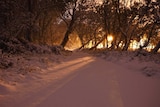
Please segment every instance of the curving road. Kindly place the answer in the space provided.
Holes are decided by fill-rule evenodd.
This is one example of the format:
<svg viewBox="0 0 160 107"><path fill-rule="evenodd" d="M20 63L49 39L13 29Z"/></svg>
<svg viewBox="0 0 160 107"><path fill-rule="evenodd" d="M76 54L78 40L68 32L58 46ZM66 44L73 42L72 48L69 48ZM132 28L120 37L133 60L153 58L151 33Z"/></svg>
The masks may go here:
<svg viewBox="0 0 160 107"><path fill-rule="evenodd" d="M24 99L19 100L18 98L12 106L6 106L9 107L160 107L160 96L159 92L160 88L159 80L149 78L144 76L139 73L120 66L106 61L102 59L86 55L78 56L80 55L72 56L63 62L58 64L54 67L48 68L49 72L45 75L43 75L43 81L46 81L39 89L32 93L29 93L28 97L24 97Z"/></svg>

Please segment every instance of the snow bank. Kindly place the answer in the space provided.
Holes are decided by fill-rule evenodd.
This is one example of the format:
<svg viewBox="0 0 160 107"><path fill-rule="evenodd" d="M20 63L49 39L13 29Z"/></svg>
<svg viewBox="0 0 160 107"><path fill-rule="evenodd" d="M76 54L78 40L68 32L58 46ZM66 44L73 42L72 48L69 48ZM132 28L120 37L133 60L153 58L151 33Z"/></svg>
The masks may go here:
<svg viewBox="0 0 160 107"><path fill-rule="evenodd" d="M67 56L62 55L48 54L39 54L35 53L33 54L23 54L19 55L15 54L16 55L10 54L12 55L6 56L9 54L5 54L3 57L3 59L7 62L12 62L12 66L6 68L2 67L0 69L0 107L8 107L8 102L9 104L9 105L15 102L17 103L16 97L17 98L22 99L21 97L27 97L27 94L25 94L29 92L31 93L36 90L44 85L46 81L49 81L46 79L44 79L45 75L50 72L49 68L52 67L53 67L57 64L62 62ZM54 76L51 77L54 78ZM11 97L15 97L15 98L13 98Z"/></svg>
<svg viewBox="0 0 160 107"><path fill-rule="evenodd" d="M131 69L131 70L139 72L145 75L145 76L152 77L156 77L160 78L160 53L154 54L153 54L143 51L139 54L137 56L137 52L135 51L136 52L128 51L102 51L104 52L100 51L102 52L96 52L96 54L95 55L113 63L115 63L124 67Z"/></svg>
<svg viewBox="0 0 160 107"><path fill-rule="evenodd" d="M51 66L55 66L53 65L59 63L64 60L66 56L71 54L71 52L69 51L65 51L62 47L58 46L57 46L37 45L24 40L14 38L10 38L2 36L0 36L0 100L2 96L3 97L8 98L5 96L8 96L15 91L15 92L19 91L20 87L25 87L27 86L21 86L29 83L27 82L33 82L38 80L41 79L40 74L44 74L48 71L47 69ZM0 104L0 107L4 107L2 106Z"/></svg>
<svg viewBox="0 0 160 107"><path fill-rule="evenodd" d="M27 41L23 39L18 39L9 37L1 36L0 37L0 49L1 53L5 53L4 52L12 54L30 53L40 53L38 54L50 53L61 54L62 51L66 51L60 46L55 46L39 45L35 44Z"/></svg>
<svg viewBox="0 0 160 107"><path fill-rule="evenodd" d="M66 55L70 53L70 51L68 51L64 50L61 46L55 46L39 45L35 44L22 39L11 38L3 36L0 36L0 68L2 69L6 69L10 67L12 67L15 62L12 60L14 56L12 55L18 55L20 56L24 54L28 55L39 54L54 54L59 55L61 54ZM18 58L17 60L19 60Z"/></svg>
<svg viewBox="0 0 160 107"><path fill-rule="evenodd" d="M107 87L111 88L110 91L106 90L113 96L120 90L124 101L126 105L133 105L131 106L123 106L126 107L135 107L135 101L145 106L144 102L148 102L148 98L152 98L156 99L156 103L158 102L156 98L159 98L159 85L160 71L160 66L159 68L160 60L160 54L152 54L148 53L136 55L136 52L123 52L113 51L93 52L89 52L94 55L101 58L96 58L87 54L77 51L72 53L67 53L62 55L48 54L50 53L41 54L33 52L29 54L13 54L3 53L2 58L7 62L13 62L12 66L5 68L0 68L0 107L18 107L22 105L26 106L31 104L35 105L39 104L47 98L56 91L62 88L71 79L75 76L80 76L79 81L77 84L80 86L88 82L88 79L93 76L92 84L94 84L96 89L96 86L101 84L103 87ZM95 85L99 79L102 82ZM64 92L70 95L70 93L67 93L64 88ZM53 97L49 101L53 102ZM86 85L84 86L90 86L90 83ZM88 87L88 91L90 92L90 87ZM101 99L98 101L105 100L107 99ZM111 84L107 86L106 83ZM74 92L69 89L71 93ZM68 54L70 56L64 56ZM66 78L70 76L72 78ZM85 92L84 95L88 95ZM155 94L158 97L154 97ZM149 105L144 107L150 107ZM159 107L158 105L153 107ZM108 96L103 98L110 97L106 94ZM97 89L95 92L98 92ZM138 93L136 94L132 92ZM101 71L101 73L98 72ZM75 97L72 98L75 99ZM115 104L115 102L112 103Z"/></svg>

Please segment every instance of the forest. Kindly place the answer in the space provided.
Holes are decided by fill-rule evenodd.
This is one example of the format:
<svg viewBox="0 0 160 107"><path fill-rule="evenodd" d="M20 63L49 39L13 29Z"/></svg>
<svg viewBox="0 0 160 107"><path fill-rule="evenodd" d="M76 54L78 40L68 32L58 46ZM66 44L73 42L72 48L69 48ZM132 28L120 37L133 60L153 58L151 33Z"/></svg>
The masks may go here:
<svg viewBox="0 0 160 107"><path fill-rule="evenodd" d="M160 0L0 0L0 107L160 107Z"/></svg>
<svg viewBox="0 0 160 107"><path fill-rule="evenodd" d="M131 50L146 50L153 53L157 53L160 47L160 0L22 0L1 0L0 3L0 47L2 51L7 50L7 39L14 38L23 43L30 42L34 44L52 46L60 46L64 48L69 50L80 49L88 49L93 50L97 49L114 50L126 51Z"/></svg>

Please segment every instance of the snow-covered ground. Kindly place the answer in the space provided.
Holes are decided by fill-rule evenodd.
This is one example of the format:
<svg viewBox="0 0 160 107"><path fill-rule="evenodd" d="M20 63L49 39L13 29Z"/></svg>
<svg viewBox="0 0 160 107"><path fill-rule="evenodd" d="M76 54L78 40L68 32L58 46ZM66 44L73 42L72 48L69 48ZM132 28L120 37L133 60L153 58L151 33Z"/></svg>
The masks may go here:
<svg viewBox="0 0 160 107"><path fill-rule="evenodd" d="M114 63L129 69L136 72L142 73L146 76L153 78L158 77L156 78L160 78L160 53L154 54L153 54L143 51L142 51L138 56L136 50L135 52L125 51L127 52L111 51L103 51L105 52L101 52L97 54L96 55L106 60L107 61Z"/></svg>
<svg viewBox="0 0 160 107"><path fill-rule="evenodd" d="M106 106L113 107L160 107L160 55L158 54L151 55L151 54L135 56L135 52L125 52L107 51L94 54L89 54L81 52L75 52L63 55L47 54L34 54L10 55L9 57L6 55L2 56L5 57L13 63L13 65L6 69L0 69L0 107L108 107Z"/></svg>

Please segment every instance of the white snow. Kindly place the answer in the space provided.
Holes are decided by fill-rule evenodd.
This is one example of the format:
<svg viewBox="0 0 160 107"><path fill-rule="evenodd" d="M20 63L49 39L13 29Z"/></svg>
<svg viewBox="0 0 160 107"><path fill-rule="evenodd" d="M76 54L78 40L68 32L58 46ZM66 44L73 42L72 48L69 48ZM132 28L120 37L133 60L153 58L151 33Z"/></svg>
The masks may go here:
<svg viewBox="0 0 160 107"><path fill-rule="evenodd" d="M0 107L160 107L160 54L151 55L147 55L133 56L136 54L132 52L112 52L108 51L106 52L100 53L92 55L90 54L79 52L74 52L68 55L37 54L19 55L21 56L11 55L7 59L12 61L14 63L12 67L7 69L0 69Z"/></svg>

